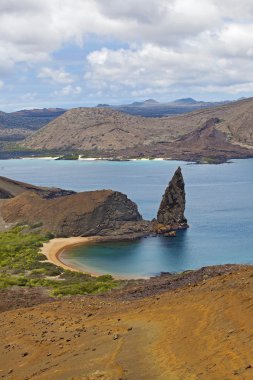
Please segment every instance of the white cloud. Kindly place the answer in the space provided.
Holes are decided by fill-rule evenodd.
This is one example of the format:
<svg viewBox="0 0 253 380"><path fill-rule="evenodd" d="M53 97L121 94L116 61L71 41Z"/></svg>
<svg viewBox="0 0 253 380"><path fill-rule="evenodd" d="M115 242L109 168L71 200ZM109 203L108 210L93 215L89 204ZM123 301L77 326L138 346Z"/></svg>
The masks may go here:
<svg viewBox="0 0 253 380"><path fill-rule="evenodd" d="M253 80L252 82L240 83L241 84L228 85L223 87L215 85L210 85L205 88L205 92L208 93L208 92L215 93L213 92L217 93L221 92L224 93L224 92L228 94L235 95L242 93L253 92Z"/></svg>
<svg viewBox="0 0 253 380"><path fill-rule="evenodd" d="M82 92L82 88L79 86L74 86L68 85L59 90L54 91L54 95L57 96L69 96L78 95Z"/></svg>
<svg viewBox="0 0 253 380"><path fill-rule="evenodd" d="M17 13L17 12L21 13L25 13L29 11L39 11L43 10L44 6L43 7L43 2L31 0L22 0L22 2L14 0L1 0L0 5L0 12L3 13Z"/></svg>
<svg viewBox="0 0 253 380"><path fill-rule="evenodd" d="M57 70L49 68L50 67L43 67L39 73L38 76L39 78L48 79L49 79L56 83L67 84L72 83L74 80L71 75L62 69Z"/></svg>
<svg viewBox="0 0 253 380"><path fill-rule="evenodd" d="M74 96L81 92L81 87L76 84L74 77L63 69L55 69L56 65L52 53L69 44L82 46L91 35L95 35L105 47L89 53L87 60L84 86L95 94L117 96L123 93L135 96L139 94L155 94L172 93L181 89L186 94L192 91L225 91L251 91L253 67L253 4L252 0L173 0L74 0L27 0L0 0L0 78L4 78L9 71L21 63L37 66L40 78L50 80L56 84L62 84L63 88L56 91L59 96ZM107 48L107 40L116 41L125 48Z"/></svg>
<svg viewBox="0 0 253 380"><path fill-rule="evenodd" d="M36 92L28 92L26 93L21 96L21 100L24 101L32 101L36 98L37 94Z"/></svg>
<svg viewBox="0 0 253 380"><path fill-rule="evenodd" d="M2 58L9 62L34 62L46 60L52 52L60 48L64 43L71 42L82 43L88 34L95 34L103 38L106 36L118 39L128 43L152 43L165 45L180 44L186 39L192 38L207 30L222 27L222 16L231 6L221 6L214 0L152 0L141 0L137 2L133 0L107 0L75 0L75 6L71 0L22 0L1 0L0 7L0 45L3 49ZM241 4L247 0L243 0L239 3Z"/></svg>
<svg viewBox="0 0 253 380"><path fill-rule="evenodd" d="M106 95L117 92L120 94L123 90L133 96L140 96L165 93L169 94L180 91L186 94L193 91L203 92L206 88L208 93L212 87L217 93L216 89L220 87L230 93L236 93L252 90L251 82L253 81L253 66L251 61L249 61L244 57L231 60L231 57L219 57L218 54L214 56L206 49L202 49L202 46L195 46L194 50L189 49L184 49L176 51L174 49L150 44L144 44L138 49L122 49L116 50L103 49L90 53L87 57L89 68L85 75L85 80L90 82L94 89L103 93ZM244 72L240 69L244 67Z"/></svg>
<svg viewBox="0 0 253 380"><path fill-rule="evenodd" d="M4 82L0 80L0 88L1 90L4 86Z"/></svg>

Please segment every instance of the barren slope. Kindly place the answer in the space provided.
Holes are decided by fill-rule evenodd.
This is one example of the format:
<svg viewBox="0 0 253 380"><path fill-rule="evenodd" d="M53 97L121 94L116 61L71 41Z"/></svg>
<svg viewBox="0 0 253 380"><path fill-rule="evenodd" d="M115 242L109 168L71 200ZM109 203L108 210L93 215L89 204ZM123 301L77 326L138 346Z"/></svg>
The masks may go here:
<svg viewBox="0 0 253 380"><path fill-rule="evenodd" d="M171 156L177 158L176 154L182 158L186 151L191 155L208 155L208 150L217 156L244 157L253 155L253 98L218 107L194 112L177 117L149 118L132 116L104 108L79 108L68 111L31 136L23 143L25 147L36 149L55 149L87 151L99 151L107 155L120 154L124 156L153 155ZM207 141L204 134L200 135L201 130L208 121L216 118L217 122L213 126L213 133L209 133ZM188 140L181 141L181 137L192 133L192 142L195 138L195 144L189 144ZM173 142L177 141L176 150ZM215 131L223 132L216 135ZM217 150L217 141L219 146Z"/></svg>
<svg viewBox="0 0 253 380"><path fill-rule="evenodd" d="M37 225L40 230L44 232L50 232L54 234L58 237L101 235L121 233L130 233L138 232L144 234L143 229L147 227L146 224L138 223L143 219L138 211L137 206L122 193L110 190L102 190L98 191L82 192L54 198L44 199L40 196L32 191L27 191L22 193L14 198L8 199L0 203L0 214L6 224L26 224L30 226Z"/></svg>
<svg viewBox="0 0 253 380"><path fill-rule="evenodd" d="M144 298L134 298L134 287L132 291L132 301L121 293L119 299L117 292L105 297L78 297L24 309L14 310L0 314L0 371L2 378L10 380L32 379L37 380L98 380L127 380L188 380L253 379L253 348L252 344L253 326L252 310L253 272L252 267L236 267L237 270L217 277L209 278L207 274L198 284L190 282L182 287Z"/></svg>
<svg viewBox="0 0 253 380"><path fill-rule="evenodd" d="M10 179L6 177L0 176L0 199L4 199L13 198L27 191L31 191L39 195L43 198L56 198L65 195L70 195L76 192L69 190L64 190L57 188L41 187Z"/></svg>
<svg viewBox="0 0 253 380"><path fill-rule="evenodd" d="M109 109L99 108L77 108L69 111L46 126L37 133L27 139L24 145L38 149L55 149L59 148L68 149L76 149L91 150L96 148L100 150L119 150L128 147L134 147L141 143L147 145L155 141L157 142L165 137L170 129L169 123L167 118L157 119L132 116ZM171 139L174 132L177 137L177 131L170 130Z"/></svg>

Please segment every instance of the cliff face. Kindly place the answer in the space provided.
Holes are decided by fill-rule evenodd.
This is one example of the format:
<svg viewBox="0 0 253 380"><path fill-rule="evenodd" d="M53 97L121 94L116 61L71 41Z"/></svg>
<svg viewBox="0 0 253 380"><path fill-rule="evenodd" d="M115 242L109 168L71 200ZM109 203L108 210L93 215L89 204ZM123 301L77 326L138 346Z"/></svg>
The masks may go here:
<svg viewBox="0 0 253 380"><path fill-rule="evenodd" d="M132 238L139 237L153 232L170 236L174 236L177 229L188 227L186 218L184 217L185 203L185 195L184 182L180 168L178 168L168 186L163 197L157 216L157 222L143 221L138 211L137 205L120 192L109 190L105 190L75 193L75 192L52 188L44 188L12 180L4 177L0 177L0 229L4 230L18 224L25 225L34 230L53 233L57 237L82 236L108 236L112 238Z"/></svg>
<svg viewBox="0 0 253 380"><path fill-rule="evenodd" d="M39 194L36 187L35 190L25 191L18 195L10 199L3 200L0 204L0 214L6 224L15 224L19 223L31 226L36 226L40 231L53 233L57 237L79 236L102 235L108 235L138 234L147 229L148 224L142 221L142 218L138 211L136 204L131 201L124 194L110 190L106 190L76 193L68 195L59 195L59 188L56 197L44 197L45 193Z"/></svg>
<svg viewBox="0 0 253 380"><path fill-rule="evenodd" d="M156 232L164 233L181 228L185 228L188 227L187 220L184 215L186 201L185 198L185 189L184 180L182 174L180 166L176 171L173 177L165 191L157 215L157 223L158 223L155 227L158 231Z"/></svg>

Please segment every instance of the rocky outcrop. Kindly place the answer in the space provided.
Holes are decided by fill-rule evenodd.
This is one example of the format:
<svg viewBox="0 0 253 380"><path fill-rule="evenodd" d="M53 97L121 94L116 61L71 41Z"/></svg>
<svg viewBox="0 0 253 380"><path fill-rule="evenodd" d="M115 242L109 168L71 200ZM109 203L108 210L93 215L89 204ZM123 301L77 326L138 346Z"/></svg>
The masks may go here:
<svg viewBox="0 0 253 380"><path fill-rule="evenodd" d="M180 167L179 166L165 191L157 215L157 219L154 223L154 228L155 232L169 236L175 236L174 231L178 229L187 228L187 220L184 215L186 201L185 198L185 188L184 181Z"/></svg>
<svg viewBox="0 0 253 380"><path fill-rule="evenodd" d="M4 200L0 204L0 213L5 223L20 224L27 225L40 231L53 233L57 237L79 236L106 235L143 234L150 225L142 222L142 218L138 211L136 204L130 200L122 193L110 190L103 190L99 191L83 192L51 198L44 198L36 192L32 191L25 191L13 198Z"/></svg>
<svg viewBox="0 0 253 380"><path fill-rule="evenodd" d="M184 183L180 167L178 168L164 194L155 222L144 221L138 211L137 205L124 194L116 191L106 190L83 192L77 193L56 188L44 188L12 180L4 177L0 177L0 230L5 230L16 225L25 225L26 229L45 233L48 232L52 233L57 237L84 236L109 236L112 240L139 237L155 232L167 236L174 236L177 229L187 227L187 221L184 215L185 199Z"/></svg>

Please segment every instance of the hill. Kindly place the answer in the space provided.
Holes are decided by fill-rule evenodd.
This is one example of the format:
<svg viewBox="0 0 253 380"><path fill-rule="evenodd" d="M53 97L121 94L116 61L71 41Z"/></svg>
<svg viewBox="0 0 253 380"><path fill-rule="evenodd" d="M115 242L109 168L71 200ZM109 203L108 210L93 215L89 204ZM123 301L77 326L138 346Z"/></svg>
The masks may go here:
<svg viewBox="0 0 253 380"><path fill-rule="evenodd" d="M0 142L8 142L19 141L25 138L35 131L47 124L55 118L59 116L65 112L65 110L57 108L49 109L43 109L23 110L11 113L0 112Z"/></svg>
<svg viewBox="0 0 253 380"><path fill-rule="evenodd" d="M52 119L59 116L65 112L67 110L60 108L44 108L42 109L33 109L25 110L27 109L17 111L12 113L11 114L11 115L16 116L20 116L32 118L47 118Z"/></svg>
<svg viewBox="0 0 253 380"><path fill-rule="evenodd" d="M55 188L40 187L13 180L5 177L0 177L0 230L5 230L9 227L19 225L29 226L45 233L49 232L57 236L73 236L108 235L113 236L126 234L132 234L136 233L142 235L147 233L151 228L148 222L142 222L142 218L138 211L137 206L122 193L110 190L100 190L76 193L72 191Z"/></svg>
<svg viewBox="0 0 253 380"><path fill-rule="evenodd" d="M76 192L69 190L64 190L57 188L40 187L22 182L10 179L9 178L0 176L0 199L10 199L15 197L25 192L30 191L34 192L41 197L47 199L51 199L63 196L64 195L70 195Z"/></svg>
<svg viewBox="0 0 253 380"><path fill-rule="evenodd" d="M77 108L68 111L26 139L22 145L25 148L33 149L71 151L103 156L128 158L133 157L168 157L176 159L200 159L204 157L221 159L253 156L253 99L251 98L208 109L195 111L184 115L179 116L156 118L149 118L133 116L107 108Z"/></svg>
<svg viewBox="0 0 253 380"><path fill-rule="evenodd" d="M183 99L179 99L175 100L175 103L178 103L181 104L179 103L183 104L181 103L186 104L191 104L202 103L204 102L199 102L192 98L181 98Z"/></svg>

